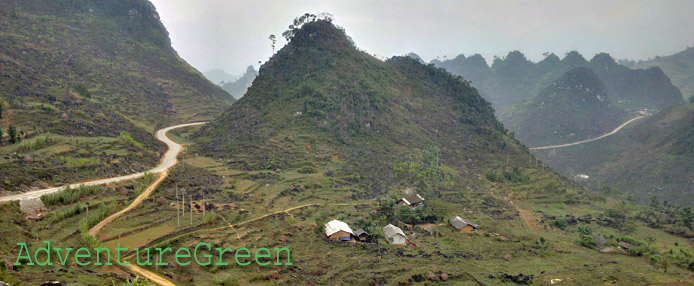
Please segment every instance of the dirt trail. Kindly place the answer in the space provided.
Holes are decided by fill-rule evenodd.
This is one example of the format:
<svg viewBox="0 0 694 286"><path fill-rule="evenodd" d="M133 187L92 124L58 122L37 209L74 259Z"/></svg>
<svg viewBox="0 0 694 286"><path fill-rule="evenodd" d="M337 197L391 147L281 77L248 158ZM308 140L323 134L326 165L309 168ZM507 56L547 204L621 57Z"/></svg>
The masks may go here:
<svg viewBox="0 0 694 286"><path fill-rule="evenodd" d="M99 231L106 225L134 208L137 206L150 196L150 195L156 188L168 175L168 170L165 170L157 175L157 178L127 207L117 212L106 218L97 224L89 230L89 234L96 236Z"/></svg>
<svg viewBox="0 0 694 286"><path fill-rule="evenodd" d="M571 143L557 145L537 147L529 148L531 150L541 150L546 149L561 148L573 146L590 142L596 141L612 135L616 133L631 123L637 120L648 116L639 116L631 119L616 128L610 132L602 135L598 137Z"/></svg>
<svg viewBox="0 0 694 286"><path fill-rule="evenodd" d="M520 216L525 223L533 232L537 231L540 227L535 221L535 219L531 212L520 207L516 205L515 207L517 211L518 211Z"/></svg>
<svg viewBox="0 0 694 286"><path fill-rule="evenodd" d="M194 123L190 124L178 125L162 129L157 132L156 137L168 145L169 149L161 161L161 164L152 171L158 172L156 179L127 207L117 212L103 220L89 230L89 234L96 237L99 231L106 225L141 204L146 199L147 199L156 188L168 175L170 168L177 164L177 155L181 152L182 148L179 144L175 143L166 136L166 132L173 129L188 126L204 124L205 123ZM166 286L175 284L157 274L130 263L123 267L129 271L150 280L151 282Z"/></svg>

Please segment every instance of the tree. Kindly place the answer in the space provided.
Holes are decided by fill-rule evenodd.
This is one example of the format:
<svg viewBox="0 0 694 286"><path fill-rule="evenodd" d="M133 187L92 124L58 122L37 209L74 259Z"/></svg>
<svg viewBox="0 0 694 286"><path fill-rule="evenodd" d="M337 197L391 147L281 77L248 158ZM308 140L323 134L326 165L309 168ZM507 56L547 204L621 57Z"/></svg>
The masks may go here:
<svg viewBox="0 0 694 286"><path fill-rule="evenodd" d="M305 14L299 17L295 18L292 24L288 26L288 30L282 33L282 36L289 42L300 28L307 23L314 22L318 20L324 20L328 22L332 22L332 15L328 13L322 13L318 15L313 14L309 13L305 13Z"/></svg>
<svg viewBox="0 0 694 286"><path fill-rule="evenodd" d="M17 136L15 127L13 125L9 125L7 132L9 137L10 137L10 143L15 144L17 140Z"/></svg>
<svg viewBox="0 0 694 286"><path fill-rule="evenodd" d="M271 43L272 50L273 56L275 52L276 43L277 39L276 41L276 36L273 34L272 33L269 37L269 41L270 40L272 44Z"/></svg>
<svg viewBox="0 0 694 286"><path fill-rule="evenodd" d="M0 102L0 118L2 118L3 108L3 106Z"/></svg>

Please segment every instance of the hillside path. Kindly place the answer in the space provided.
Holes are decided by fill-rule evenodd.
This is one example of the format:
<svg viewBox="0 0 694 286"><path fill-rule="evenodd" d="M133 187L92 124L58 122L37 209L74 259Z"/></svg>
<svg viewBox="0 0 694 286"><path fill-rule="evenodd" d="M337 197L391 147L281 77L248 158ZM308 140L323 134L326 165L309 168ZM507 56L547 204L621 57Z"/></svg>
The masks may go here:
<svg viewBox="0 0 694 286"><path fill-rule="evenodd" d="M631 119L627 121L610 132L602 135L598 137L575 142L571 143L556 145L538 147L528 148L531 150L538 150L549 149L569 147L594 141L599 140L612 135L616 133L631 123L639 119L643 118L648 116L642 115L644 116L639 116Z"/></svg>

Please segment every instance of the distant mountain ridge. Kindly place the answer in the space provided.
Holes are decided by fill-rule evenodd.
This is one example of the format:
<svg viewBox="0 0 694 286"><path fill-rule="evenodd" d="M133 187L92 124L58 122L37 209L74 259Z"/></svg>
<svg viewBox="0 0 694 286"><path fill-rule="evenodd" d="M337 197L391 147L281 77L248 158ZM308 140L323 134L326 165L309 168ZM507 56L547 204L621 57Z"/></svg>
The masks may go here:
<svg viewBox="0 0 694 286"><path fill-rule="evenodd" d="M580 67L592 68L605 84L607 90L611 95L615 104L626 111L634 111L645 108L661 110L683 102L681 93L671 82L659 68L650 68L646 70L632 70L618 64L607 54L598 54L589 62L580 54L574 51L567 53L562 60L554 54L547 54L545 58L537 63L530 62L520 51L513 51L503 58L496 58L490 68L479 54L468 57L461 55L453 59L444 61L431 61L437 66L471 81L484 97L492 102L498 112L502 112L507 108L517 103L533 98L544 88L570 70Z"/></svg>
<svg viewBox="0 0 694 286"><path fill-rule="evenodd" d="M502 120L508 128L516 133L519 140L531 146L547 145L572 142L587 139L607 132L618 126L628 117L626 112L616 108L611 101L604 84L592 70L584 67L580 67L569 71L560 78L540 92L538 96L518 104L504 112Z"/></svg>
<svg viewBox="0 0 694 286"><path fill-rule="evenodd" d="M257 73L252 65L247 67L247 68L244 74L236 80L231 82L224 83L221 87L236 99L241 98L252 84L254 80L257 76Z"/></svg>
<svg viewBox="0 0 694 286"><path fill-rule="evenodd" d="M694 97L694 47L689 47L686 49L673 55L667 56L657 57L651 60L627 63L628 67L643 69L653 67L659 67L668 77L672 79L673 84L677 86L681 91L687 101L690 97Z"/></svg>
<svg viewBox="0 0 694 286"><path fill-rule="evenodd" d="M214 69L203 73L204 76L212 82L216 84L221 86L228 82L232 82L238 80L239 76L232 75L223 70L219 69Z"/></svg>

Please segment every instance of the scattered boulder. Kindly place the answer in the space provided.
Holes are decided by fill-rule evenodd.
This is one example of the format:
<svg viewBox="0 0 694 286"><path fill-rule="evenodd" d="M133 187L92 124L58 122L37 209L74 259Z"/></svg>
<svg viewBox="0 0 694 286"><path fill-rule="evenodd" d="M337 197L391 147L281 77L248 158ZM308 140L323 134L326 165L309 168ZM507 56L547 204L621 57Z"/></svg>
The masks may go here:
<svg viewBox="0 0 694 286"><path fill-rule="evenodd" d="M502 258L507 261L511 261L512 260L512 256L511 254L507 254Z"/></svg>
<svg viewBox="0 0 694 286"><path fill-rule="evenodd" d="M25 155L22 160L25 164L31 164L33 162L33 158L31 156L27 155Z"/></svg>
<svg viewBox="0 0 694 286"><path fill-rule="evenodd" d="M279 238L279 241L284 242L288 241L287 240L287 237L285 235L281 235Z"/></svg>
<svg viewBox="0 0 694 286"><path fill-rule="evenodd" d="M267 279L270 280L270 279L274 279L276 280L280 278L280 275L278 271L276 270L274 271L273 271L269 274L267 275Z"/></svg>
<svg viewBox="0 0 694 286"><path fill-rule="evenodd" d="M61 118L65 120L66 119L68 119L68 114L67 113L63 113L61 116Z"/></svg>
<svg viewBox="0 0 694 286"><path fill-rule="evenodd" d="M167 204L167 200L162 196L161 196L156 200L158 201L156 201L158 205L163 206Z"/></svg>
<svg viewBox="0 0 694 286"><path fill-rule="evenodd" d="M436 279L436 275L432 272L431 271L427 273L426 276L427 279L433 281Z"/></svg>
<svg viewBox="0 0 694 286"><path fill-rule="evenodd" d="M440 276L440 279L443 281L447 281L449 277L450 276L446 273L442 273Z"/></svg>

